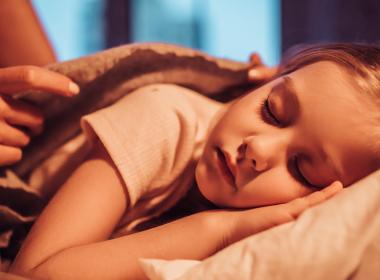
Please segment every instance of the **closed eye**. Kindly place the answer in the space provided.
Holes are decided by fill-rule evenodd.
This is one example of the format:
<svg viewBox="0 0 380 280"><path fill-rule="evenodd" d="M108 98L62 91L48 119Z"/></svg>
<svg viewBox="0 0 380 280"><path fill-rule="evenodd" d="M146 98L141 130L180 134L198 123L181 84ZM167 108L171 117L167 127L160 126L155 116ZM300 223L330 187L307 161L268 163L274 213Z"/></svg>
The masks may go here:
<svg viewBox="0 0 380 280"><path fill-rule="evenodd" d="M289 170L294 179L295 179L303 185L309 188L318 189L322 188L311 183L304 175L301 170L299 166L299 161L297 156L295 156L290 160L289 165ZM262 101L261 105L259 108L262 118L265 122L281 128L282 127L284 127L284 125L276 116L271 109L269 99L270 95L263 101Z"/></svg>
<svg viewBox="0 0 380 280"><path fill-rule="evenodd" d="M296 155L291 161L290 166L290 170L293 172L291 172L294 178L302 184L306 186L307 187L315 189L319 189L321 187L316 186L309 181L303 174L299 166L298 158Z"/></svg>
<svg viewBox="0 0 380 280"><path fill-rule="evenodd" d="M284 126L282 124L274 114L271 109L270 106L269 99L269 95L262 103L260 107L261 115L265 122L272 124L276 126L280 127Z"/></svg>

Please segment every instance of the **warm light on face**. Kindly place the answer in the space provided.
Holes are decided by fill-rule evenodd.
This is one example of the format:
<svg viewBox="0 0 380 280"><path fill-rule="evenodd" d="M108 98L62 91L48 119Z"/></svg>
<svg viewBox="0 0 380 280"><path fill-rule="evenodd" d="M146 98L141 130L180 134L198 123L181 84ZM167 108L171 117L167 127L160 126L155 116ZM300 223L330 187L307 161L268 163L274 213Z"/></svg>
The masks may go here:
<svg viewBox="0 0 380 280"><path fill-rule="evenodd" d="M283 203L304 195L323 187L338 179L347 186L377 168L372 164L374 156L367 146L366 139L363 135L368 127L367 122L369 115L365 114L365 103L361 101L356 89L350 82L349 75L333 62L319 62L300 69L284 77L279 78L248 94L228 107L210 132L203 154L196 168L196 179L200 190L207 199L221 206L242 208ZM233 176L234 184L228 176Z"/></svg>

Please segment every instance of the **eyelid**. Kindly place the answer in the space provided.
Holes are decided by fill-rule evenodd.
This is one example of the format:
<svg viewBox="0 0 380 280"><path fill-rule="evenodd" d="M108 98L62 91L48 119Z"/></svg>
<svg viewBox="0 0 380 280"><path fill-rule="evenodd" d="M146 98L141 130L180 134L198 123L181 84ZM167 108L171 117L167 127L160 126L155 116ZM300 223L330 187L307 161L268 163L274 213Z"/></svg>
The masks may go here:
<svg viewBox="0 0 380 280"><path fill-rule="evenodd" d="M294 156L292 159L291 166L295 174L294 175L298 181L307 186L308 187L312 188L317 189L318 187L314 185L309 182L301 171L300 166L299 168L298 156Z"/></svg>
<svg viewBox="0 0 380 280"><path fill-rule="evenodd" d="M287 126L293 124L297 119L299 115L300 106L299 101L296 95L293 82L290 79L290 77L284 76L279 83L274 85L274 86L271 90L269 95L269 99L274 106L270 106L276 110L274 110L279 119L281 120L282 126Z"/></svg>
<svg viewBox="0 0 380 280"><path fill-rule="evenodd" d="M264 120L276 126L281 127L283 126L282 122L278 119L271 109L269 99L270 95L267 96L267 97L262 103L260 107L261 114Z"/></svg>

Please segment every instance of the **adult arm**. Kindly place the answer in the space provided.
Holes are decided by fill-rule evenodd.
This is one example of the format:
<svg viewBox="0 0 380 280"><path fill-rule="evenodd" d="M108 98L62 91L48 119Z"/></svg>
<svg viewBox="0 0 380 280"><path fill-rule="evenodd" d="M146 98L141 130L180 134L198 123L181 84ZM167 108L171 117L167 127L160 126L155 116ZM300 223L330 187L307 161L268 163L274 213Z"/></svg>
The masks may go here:
<svg viewBox="0 0 380 280"><path fill-rule="evenodd" d="M0 5L0 67L5 67L19 65L32 65L41 66L55 62L56 58L54 52L39 20L33 8L30 0L1 0Z"/></svg>

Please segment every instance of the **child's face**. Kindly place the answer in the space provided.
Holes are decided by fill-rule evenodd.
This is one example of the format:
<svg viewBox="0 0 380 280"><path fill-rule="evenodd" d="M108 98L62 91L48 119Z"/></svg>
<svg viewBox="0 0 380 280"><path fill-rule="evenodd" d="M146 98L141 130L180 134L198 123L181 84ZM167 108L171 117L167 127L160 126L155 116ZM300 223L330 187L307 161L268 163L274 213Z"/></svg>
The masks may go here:
<svg viewBox="0 0 380 280"><path fill-rule="evenodd" d="M306 66L288 75L281 77L250 93L230 105L226 106L226 111L211 130L202 156L196 168L196 179L200 190L207 199L220 206L242 208L283 203L305 195L329 184L339 179L344 185L348 185L375 170L377 161L368 144L368 130L369 106L350 80L350 76L334 63L323 61ZM229 156L234 176L222 176L223 162L220 151ZM267 99L268 105L263 105Z"/></svg>

